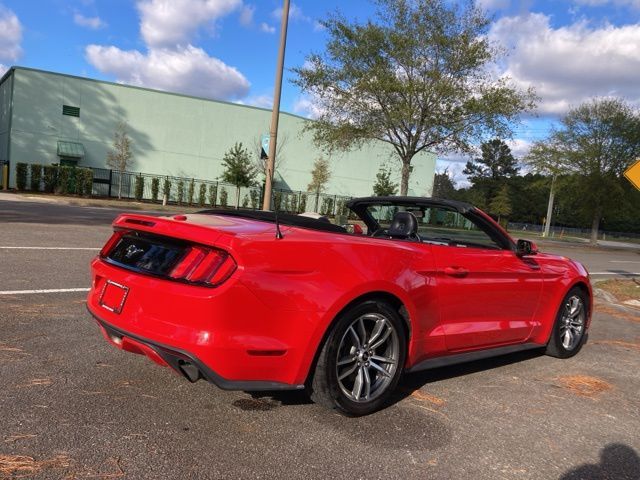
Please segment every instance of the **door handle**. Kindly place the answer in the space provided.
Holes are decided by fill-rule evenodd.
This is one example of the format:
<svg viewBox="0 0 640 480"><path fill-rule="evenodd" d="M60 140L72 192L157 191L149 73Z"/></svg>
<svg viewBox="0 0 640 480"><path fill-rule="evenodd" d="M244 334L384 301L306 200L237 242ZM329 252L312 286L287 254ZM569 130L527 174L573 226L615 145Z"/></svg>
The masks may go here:
<svg viewBox="0 0 640 480"><path fill-rule="evenodd" d="M449 276L460 278L467 276L470 272L468 270L460 267L450 266L452 267L445 267L444 269L444 273Z"/></svg>

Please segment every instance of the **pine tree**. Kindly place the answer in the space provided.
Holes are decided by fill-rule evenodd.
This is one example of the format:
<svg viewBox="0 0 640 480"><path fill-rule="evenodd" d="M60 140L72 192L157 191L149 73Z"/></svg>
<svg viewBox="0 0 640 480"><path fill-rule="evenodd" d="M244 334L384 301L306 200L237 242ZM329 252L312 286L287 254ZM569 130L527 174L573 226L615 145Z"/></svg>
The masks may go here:
<svg viewBox="0 0 640 480"><path fill-rule="evenodd" d="M500 223L502 217L507 217L511 214L512 210L510 197L508 187L507 185L504 185L499 191L497 195L493 198L490 204L490 210L493 214L498 216L498 222Z"/></svg>
<svg viewBox="0 0 640 480"><path fill-rule="evenodd" d="M398 184L391 181L391 170L381 167L379 171L376 175L376 182L373 187L373 192L375 196L392 196L397 194L398 188Z"/></svg>
<svg viewBox="0 0 640 480"><path fill-rule="evenodd" d="M250 159L249 153L242 143L236 143L232 148L225 153L223 160L223 165L225 169L222 175L222 180L236 186L236 210L239 206L240 194L240 188L254 186L257 173L257 169Z"/></svg>

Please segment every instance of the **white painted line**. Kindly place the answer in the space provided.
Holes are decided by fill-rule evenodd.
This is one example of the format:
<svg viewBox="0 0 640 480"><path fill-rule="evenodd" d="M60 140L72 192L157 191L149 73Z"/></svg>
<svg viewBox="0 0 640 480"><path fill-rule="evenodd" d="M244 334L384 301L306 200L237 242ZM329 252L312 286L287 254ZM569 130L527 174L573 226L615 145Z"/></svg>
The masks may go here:
<svg viewBox="0 0 640 480"><path fill-rule="evenodd" d="M589 272L590 275L612 275L631 276L636 276L640 275L640 272Z"/></svg>
<svg viewBox="0 0 640 480"><path fill-rule="evenodd" d="M22 246L0 246L0 249L13 249L20 250L18 249L27 250L84 250L99 251L101 248L87 247L44 247Z"/></svg>
<svg viewBox="0 0 640 480"><path fill-rule="evenodd" d="M56 293L79 292L88 292L91 288L70 288L66 289L48 289L26 290L0 291L0 295L15 295L28 294L51 293Z"/></svg>

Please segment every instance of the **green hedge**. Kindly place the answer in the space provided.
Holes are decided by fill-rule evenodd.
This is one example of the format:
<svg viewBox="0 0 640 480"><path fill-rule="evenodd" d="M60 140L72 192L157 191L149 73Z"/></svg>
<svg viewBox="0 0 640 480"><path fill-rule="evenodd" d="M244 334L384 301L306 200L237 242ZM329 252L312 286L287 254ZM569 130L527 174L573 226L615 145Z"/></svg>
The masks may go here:
<svg viewBox="0 0 640 480"><path fill-rule="evenodd" d="M57 166L51 165L44 165L44 191L48 193L54 193L57 183Z"/></svg>
<svg viewBox="0 0 640 480"><path fill-rule="evenodd" d="M135 177L135 197L136 201L141 201L143 196L144 190L144 185L145 181L143 175L139 175Z"/></svg>
<svg viewBox="0 0 640 480"><path fill-rule="evenodd" d="M30 164L30 187L32 191L40 191L40 189L42 178L43 166L40 164Z"/></svg>
<svg viewBox="0 0 640 480"><path fill-rule="evenodd" d="M151 183L151 193L152 201L157 203L159 191L159 178L155 177L153 177Z"/></svg>
<svg viewBox="0 0 640 480"><path fill-rule="evenodd" d="M27 169L28 165L25 163L16 163L16 185L18 190L25 190L27 183Z"/></svg>

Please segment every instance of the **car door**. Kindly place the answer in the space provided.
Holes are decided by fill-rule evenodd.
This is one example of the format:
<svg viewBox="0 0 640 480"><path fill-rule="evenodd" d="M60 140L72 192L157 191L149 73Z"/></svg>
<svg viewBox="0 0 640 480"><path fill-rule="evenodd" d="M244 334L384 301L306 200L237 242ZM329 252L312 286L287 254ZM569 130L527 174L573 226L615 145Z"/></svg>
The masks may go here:
<svg viewBox="0 0 640 480"><path fill-rule="evenodd" d="M456 351L523 342L529 337L533 328L533 319L542 290L542 273L534 259L517 257L509 247L506 237L499 239L500 234L478 215L466 215L443 208L431 208L425 215L419 231L424 243L430 243L436 267L436 285L440 322L443 328L448 351Z"/></svg>

